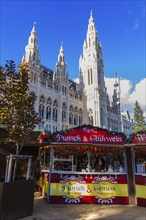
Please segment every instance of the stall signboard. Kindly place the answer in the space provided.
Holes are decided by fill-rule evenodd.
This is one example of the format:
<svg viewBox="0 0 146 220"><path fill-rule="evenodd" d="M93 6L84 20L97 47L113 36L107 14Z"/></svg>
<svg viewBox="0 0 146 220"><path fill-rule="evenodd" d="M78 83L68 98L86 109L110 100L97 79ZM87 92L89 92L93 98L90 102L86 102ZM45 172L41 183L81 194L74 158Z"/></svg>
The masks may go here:
<svg viewBox="0 0 146 220"><path fill-rule="evenodd" d="M99 129L99 130L93 127L94 128L82 127L84 128L74 129L68 132L64 132L54 133L52 136L53 142L70 143L81 143L100 144L107 144L120 145L124 145L125 143L126 136L124 134L120 133L119 134L117 133L108 132L108 131L103 129Z"/></svg>
<svg viewBox="0 0 146 220"><path fill-rule="evenodd" d="M131 138L131 143L134 144L146 144L146 132L144 133L139 133L135 135Z"/></svg>
<svg viewBox="0 0 146 220"><path fill-rule="evenodd" d="M123 176L122 179L118 179L117 177L113 176L103 176L105 175L99 176L93 176L89 175L87 178L87 176L73 175L66 175L62 176L62 177L58 175L58 179L54 180L56 181L51 181L51 189L50 194L51 200L50 198L51 203L84 203L111 204L128 204L128 192L126 176Z"/></svg>

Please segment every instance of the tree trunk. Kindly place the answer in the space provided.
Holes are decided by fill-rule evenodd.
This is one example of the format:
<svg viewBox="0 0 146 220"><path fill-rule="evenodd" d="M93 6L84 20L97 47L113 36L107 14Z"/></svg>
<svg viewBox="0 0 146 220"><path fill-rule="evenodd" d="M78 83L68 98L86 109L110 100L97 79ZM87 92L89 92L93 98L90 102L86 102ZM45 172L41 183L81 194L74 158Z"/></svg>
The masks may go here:
<svg viewBox="0 0 146 220"><path fill-rule="evenodd" d="M13 172L13 176L12 181L15 181L16 174L17 162L17 157L15 160ZM20 154L19 153L19 145L17 141L16 146L16 155Z"/></svg>

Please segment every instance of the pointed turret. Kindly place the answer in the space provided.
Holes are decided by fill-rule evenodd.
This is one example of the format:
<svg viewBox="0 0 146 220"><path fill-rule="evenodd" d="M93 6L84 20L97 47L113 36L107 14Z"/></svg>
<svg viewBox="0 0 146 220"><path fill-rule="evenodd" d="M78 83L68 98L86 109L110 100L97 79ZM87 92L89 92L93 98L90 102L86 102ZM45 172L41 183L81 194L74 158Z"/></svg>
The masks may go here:
<svg viewBox="0 0 146 220"><path fill-rule="evenodd" d="M97 47L97 35L96 28L93 17L92 12L92 11L91 9L90 16L88 26L87 34L86 38L87 44L87 48L96 47Z"/></svg>
<svg viewBox="0 0 146 220"><path fill-rule="evenodd" d="M101 42L98 41L97 33L95 23L93 17L92 10L91 10L89 19L86 37L83 44L83 55L84 56L80 57L79 63L79 67L81 70L83 74L83 81L86 88L88 91L88 87L95 85L98 88L104 92L105 83L104 82L104 66L102 54L102 46Z"/></svg>
<svg viewBox="0 0 146 220"><path fill-rule="evenodd" d="M30 63L28 64L34 64L32 65L36 66L40 65L40 60L38 47L37 42L37 40L35 26L36 22L34 22L34 25L31 32L30 37L29 37L27 46L25 48L25 58L26 62Z"/></svg>
<svg viewBox="0 0 146 220"><path fill-rule="evenodd" d="M63 44L62 42L61 45L58 57L58 61L56 65L56 74L58 78L62 79L66 79L66 75L67 77L66 72L66 66L64 53Z"/></svg>
<svg viewBox="0 0 146 220"><path fill-rule="evenodd" d="M61 45L58 57L58 63L61 65L65 65L65 59L64 54L63 43L62 41Z"/></svg>

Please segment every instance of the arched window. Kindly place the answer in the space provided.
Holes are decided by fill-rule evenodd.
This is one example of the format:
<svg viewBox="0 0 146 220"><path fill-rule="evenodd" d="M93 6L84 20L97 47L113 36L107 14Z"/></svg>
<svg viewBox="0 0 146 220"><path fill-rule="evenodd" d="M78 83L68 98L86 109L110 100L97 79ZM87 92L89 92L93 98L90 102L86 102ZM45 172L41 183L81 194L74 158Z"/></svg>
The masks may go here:
<svg viewBox="0 0 146 220"><path fill-rule="evenodd" d="M79 110L79 126L83 125L82 124L82 118L83 112L81 107Z"/></svg>
<svg viewBox="0 0 146 220"><path fill-rule="evenodd" d="M70 112L69 115L69 124L72 125L73 123L73 113Z"/></svg>
<svg viewBox="0 0 146 220"><path fill-rule="evenodd" d="M58 112L57 107L58 109L58 105L57 100L54 100L53 105L53 121L56 121L57 123Z"/></svg>
<svg viewBox="0 0 146 220"><path fill-rule="evenodd" d="M52 101L50 97L47 99L46 115L46 119L51 120L52 108Z"/></svg>
<svg viewBox="0 0 146 220"><path fill-rule="evenodd" d="M74 110L74 109L73 105L70 105L69 111L73 112Z"/></svg>
<svg viewBox="0 0 146 220"><path fill-rule="evenodd" d="M47 106L46 111L46 119L51 120L51 107Z"/></svg>
<svg viewBox="0 0 146 220"><path fill-rule="evenodd" d="M66 122L66 103L63 103L62 106L62 122Z"/></svg>
<svg viewBox="0 0 146 220"><path fill-rule="evenodd" d="M57 121L57 109L55 107L53 110L53 121Z"/></svg>
<svg viewBox="0 0 146 220"><path fill-rule="evenodd" d="M41 120L44 119L44 115L45 105L45 97L43 96L42 95L39 99L39 117Z"/></svg>
<svg viewBox="0 0 146 220"><path fill-rule="evenodd" d="M75 112L74 117L74 125L78 125L78 109L77 105L74 109L74 114Z"/></svg>
<svg viewBox="0 0 146 220"><path fill-rule="evenodd" d="M47 100L47 105L50 105L51 107L52 103L52 99L49 97Z"/></svg>
<svg viewBox="0 0 146 220"><path fill-rule="evenodd" d="M75 113L78 113L78 107L76 106L74 110Z"/></svg>
<svg viewBox="0 0 146 220"><path fill-rule="evenodd" d="M72 125L73 125L73 115L74 109L73 105L70 105L69 110L69 124Z"/></svg>
<svg viewBox="0 0 146 220"><path fill-rule="evenodd" d="M78 115L76 113L74 116L74 124L75 126L78 125Z"/></svg>
<svg viewBox="0 0 146 220"><path fill-rule="evenodd" d="M54 100L53 103L53 107L57 107L56 108L58 107L58 103L57 100Z"/></svg>
<svg viewBox="0 0 146 220"><path fill-rule="evenodd" d="M42 103L39 105L39 116L41 120L44 119L44 107Z"/></svg>
<svg viewBox="0 0 146 220"><path fill-rule="evenodd" d="M79 119L79 126L83 125L82 124L82 116L80 114Z"/></svg>

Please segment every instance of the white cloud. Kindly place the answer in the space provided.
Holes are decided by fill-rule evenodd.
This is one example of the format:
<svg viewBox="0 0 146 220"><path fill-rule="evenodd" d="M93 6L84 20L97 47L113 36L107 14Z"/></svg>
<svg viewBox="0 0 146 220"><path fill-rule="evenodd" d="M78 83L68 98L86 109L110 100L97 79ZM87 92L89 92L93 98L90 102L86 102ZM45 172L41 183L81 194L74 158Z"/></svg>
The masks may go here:
<svg viewBox="0 0 146 220"><path fill-rule="evenodd" d="M130 92L132 88L132 84L130 80L126 79L120 79L120 93L121 103L124 104L129 100L126 99L128 99ZM107 91L110 97L112 97L114 88L115 78L106 78L105 76L105 84L107 88Z"/></svg>
<svg viewBox="0 0 146 220"><path fill-rule="evenodd" d="M79 84L79 78L78 77L72 80L78 84Z"/></svg>
<svg viewBox="0 0 146 220"><path fill-rule="evenodd" d="M135 101L139 101L138 102L143 110L144 116L146 116L146 78L144 78L136 84L133 91L131 91L133 87L131 81L127 79L120 79L121 95L120 94L121 100L121 105L123 106L123 110L127 110L132 113L133 113L133 109L134 107ZM114 81L115 83L115 78L105 78L105 86L106 84L108 95L109 93L111 97L112 96L114 87L113 88Z"/></svg>
<svg viewBox="0 0 146 220"><path fill-rule="evenodd" d="M133 110L135 102L138 101L138 102L142 109L145 117L146 117L146 78L143 79L138 82L134 87L129 79L122 79L121 77L120 82L120 94L122 110L124 111L128 111L127 110L132 114L133 114ZM107 88L107 92L109 95L110 100L111 100L113 93L114 88L115 78L106 78L105 76L105 85ZM77 79L72 79L77 83L79 83L79 78L75 78Z"/></svg>
<svg viewBox="0 0 146 220"><path fill-rule="evenodd" d="M143 79L136 84L134 91L130 94L129 99L129 101L134 102L137 100L142 107L145 108L146 108L146 78Z"/></svg>

